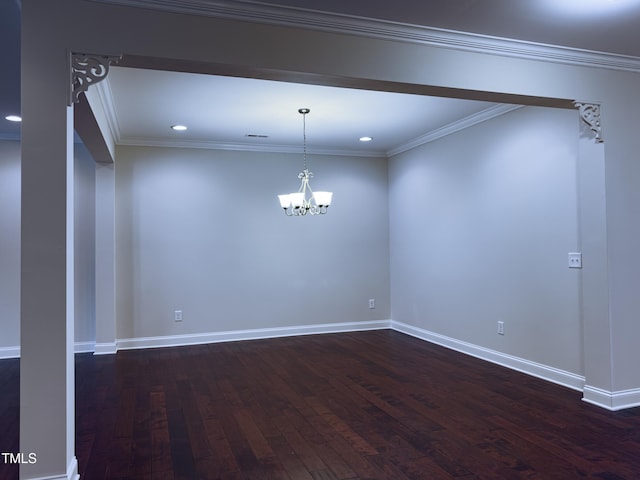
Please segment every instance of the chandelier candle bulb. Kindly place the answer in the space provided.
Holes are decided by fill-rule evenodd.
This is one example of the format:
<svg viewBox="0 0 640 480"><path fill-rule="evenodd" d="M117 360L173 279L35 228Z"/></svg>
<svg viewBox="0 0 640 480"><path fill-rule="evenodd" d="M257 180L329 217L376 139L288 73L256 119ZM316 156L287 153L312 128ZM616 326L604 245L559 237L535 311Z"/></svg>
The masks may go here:
<svg viewBox="0 0 640 480"><path fill-rule="evenodd" d="M306 144L306 124L305 119L310 110L306 108L302 108L297 111L303 115L303 126L304 166L303 171L299 173L298 177L301 182L300 188L295 192L288 194L278 195L280 204L287 216L302 216L308 213L311 215L325 214L332 201L332 192L323 191L313 192L309 183L314 174L308 170L306 156L307 151Z"/></svg>

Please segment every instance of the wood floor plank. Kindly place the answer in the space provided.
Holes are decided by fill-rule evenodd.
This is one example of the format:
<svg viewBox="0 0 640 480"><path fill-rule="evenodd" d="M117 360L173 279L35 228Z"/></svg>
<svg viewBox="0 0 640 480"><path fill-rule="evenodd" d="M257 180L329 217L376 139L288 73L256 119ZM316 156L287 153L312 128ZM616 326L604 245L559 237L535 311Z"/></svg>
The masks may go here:
<svg viewBox="0 0 640 480"><path fill-rule="evenodd" d="M283 434L269 438L270 445L283 467L289 477L293 480L313 480L312 476L303 462Z"/></svg>
<svg viewBox="0 0 640 480"><path fill-rule="evenodd" d="M318 455L314 448L313 439L310 443L301 433L302 429L298 426L306 422L303 417L295 415L293 411L289 414L278 419L278 427L290 446L306 467L309 472L318 471L327 469L326 465Z"/></svg>
<svg viewBox="0 0 640 480"><path fill-rule="evenodd" d="M274 457L275 455L268 442L263 435L262 431L257 426L250 412L246 409L235 410L233 414L241 430L243 431L252 450L257 459L262 460Z"/></svg>
<svg viewBox="0 0 640 480"><path fill-rule="evenodd" d="M151 396L148 390L141 390L136 393L132 434L131 465L131 471L133 478L143 478L151 476L152 460L152 445L150 436L151 426Z"/></svg>
<svg viewBox="0 0 640 480"><path fill-rule="evenodd" d="M206 432L200 413L197 402L191 383L184 380L177 382L177 387L180 392L179 401L180 408L183 414L192 456L194 461L211 455L211 448L209 444Z"/></svg>
<svg viewBox="0 0 640 480"><path fill-rule="evenodd" d="M173 466L171 456L171 443L169 434L168 421L166 407L165 394L163 390L151 391L151 395L150 405L151 409L150 428L152 455L151 460L151 472L154 477L167 474L170 471L173 478Z"/></svg>
<svg viewBox="0 0 640 480"><path fill-rule="evenodd" d="M207 465L211 468L210 473L217 475L236 473L240 470L233 452L223 429L222 424L215 418L209 417L204 419L204 424L208 439L208 442L212 449L211 457L205 457Z"/></svg>

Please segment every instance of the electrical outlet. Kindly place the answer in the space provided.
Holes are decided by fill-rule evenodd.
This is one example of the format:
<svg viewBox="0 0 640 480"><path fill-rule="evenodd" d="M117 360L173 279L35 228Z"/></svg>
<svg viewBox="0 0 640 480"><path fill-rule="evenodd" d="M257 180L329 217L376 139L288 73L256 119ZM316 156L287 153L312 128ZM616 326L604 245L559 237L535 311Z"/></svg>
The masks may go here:
<svg viewBox="0 0 640 480"><path fill-rule="evenodd" d="M580 252L574 252L572 253L568 253L568 264L569 268L575 268L579 269L582 268L582 257Z"/></svg>
<svg viewBox="0 0 640 480"><path fill-rule="evenodd" d="M175 310L174 313L174 321L177 322L182 322L183 318L183 314L182 310Z"/></svg>
<svg viewBox="0 0 640 480"><path fill-rule="evenodd" d="M369 299L369 309L375 309L375 299Z"/></svg>
<svg viewBox="0 0 640 480"><path fill-rule="evenodd" d="M502 321L498 321L497 324L497 333L500 335L504 335L504 322Z"/></svg>

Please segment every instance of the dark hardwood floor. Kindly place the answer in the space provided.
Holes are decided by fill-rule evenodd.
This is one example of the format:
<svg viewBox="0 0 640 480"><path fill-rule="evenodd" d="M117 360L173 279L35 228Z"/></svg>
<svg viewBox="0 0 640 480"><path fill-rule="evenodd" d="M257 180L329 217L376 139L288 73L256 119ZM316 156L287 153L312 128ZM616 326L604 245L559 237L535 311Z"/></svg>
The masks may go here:
<svg viewBox="0 0 640 480"><path fill-rule="evenodd" d="M584 403L576 392L394 332L384 331L311 336L150 350L122 351L113 356L76 355L77 438L76 449L82 479L286 479L290 480L361 479L590 479L611 480L640 478L640 408L613 413ZM18 451L18 360L0 361L0 451ZM0 464L0 478L15 478L16 471Z"/></svg>

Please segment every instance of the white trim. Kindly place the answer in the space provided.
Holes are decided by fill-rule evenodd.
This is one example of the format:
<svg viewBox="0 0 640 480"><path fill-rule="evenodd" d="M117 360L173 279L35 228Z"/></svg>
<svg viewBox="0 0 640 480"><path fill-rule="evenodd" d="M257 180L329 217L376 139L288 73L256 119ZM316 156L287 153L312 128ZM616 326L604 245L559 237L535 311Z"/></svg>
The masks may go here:
<svg viewBox="0 0 640 480"><path fill-rule="evenodd" d="M5 359L15 358L19 358L20 356L20 348L21 347L18 346L14 347L0 347L0 360Z"/></svg>
<svg viewBox="0 0 640 480"><path fill-rule="evenodd" d="M249 144L220 142L203 140L180 140L146 137L119 137L118 145L135 146L168 147L175 147L205 149L232 151L245 151L279 153L292 153L299 154L301 150L300 146L265 144L253 143ZM377 150L369 151L342 149L317 149L308 149L307 153L315 155L348 156L354 157L387 158L386 152Z"/></svg>
<svg viewBox="0 0 640 480"><path fill-rule="evenodd" d="M168 336L147 337L123 339L117 340L117 350L167 347L249 340L305 335L333 333L386 329L390 328L390 320L352 322L323 324L304 326L278 327L274 328L254 329Z"/></svg>
<svg viewBox="0 0 640 480"><path fill-rule="evenodd" d="M377 320L375 321L349 322L256 329L213 332L179 335L119 339L114 342L105 343L87 342L76 342L74 346L74 353L81 353L92 352L96 355L116 354L118 350L167 347L249 340L305 335L348 332L384 329L390 329L391 320ZM20 358L20 346L14 347L0 347L0 359Z"/></svg>
<svg viewBox="0 0 640 480"><path fill-rule="evenodd" d="M95 343L94 355L98 355L113 354L117 353L118 347L116 341L108 343Z"/></svg>
<svg viewBox="0 0 640 480"><path fill-rule="evenodd" d="M294 336L390 329L432 343L560 385L583 392L583 401L611 411L615 411L640 406L640 388L612 392L585 384L585 377L569 372L442 335L414 326L391 320L377 320L373 321L350 322L227 331L180 335L120 339L111 343L75 342L75 353L90 352L92 346L95 355L114 354L119 350L169 347L274 338ZM0 347L0 359L20 358L20 347ZM66 477L45 477L36 480L78 480L77 463L74 456L75 470L68 473Z"/></svg>
<svg viewBox="0 0 640 480"><path fill-rule="evenodd" d="M105 81L100 82L95 85L98 101L102 106L110 133L115 143L118 144L120 140L120 126L114 104L112 91L108 75L104 80Z"/></svg>
<svg viewBox="0 0 640 480"><path fill-rule="evenodd" d="M471 356L497 364L547 381L580 391L584 389L585 377L535 362L465 342L420 328L391 320L391 328L399 332L464 353Z"/></svg>
<svg viewBox="0 0 640 480"><path fill-rule="evenodd" d="M271 25L290 26L312 30L330 32L409 43L510 57L544 61L565 64L628 71L640 71L640 58L636 57L497 37L355 16L293 7L268 5L250 1L236 2L221 0L90 0L99 3L114 4L187 14L253 22Z"/></svg>
<svg viewBox="0 0 640 480"><path fill-rule="evenodd" d="M640 388L636 389L623 390L619 391L607 391L593 386L585 385L583 392L583 401L611 411L615 411L635 407L640 406Z"/></svg>
<svg viewBox="0 0 640 480"><path fill-rule="evenodd" d="M71 460L68 466L66 475L53 476L41 477L36 477L30 479L32 480L79 480L80 478L78 471L78 467L77 458L74 456Z"/></svg>
<svg viewBox="0 0 640 480"><path fill-rule="evenodd" d="M85 342L75 342L74 347L74 353L83 353L94 352L95 348L95 342L91 341L87 341Z"/></svg>
<svg viewBox="0 0 640 480"><path fill-rule="evenodd" d="M20 358L20 346L15 346L13 347L0 347L0 360L5 359L16 358ZM95 342L91 341L84 342L74 342L74 353L85 353L94 352L95 348Z"/></svg>
<svg viewBox="0 0 640 480"><path fill-rule="evenodd" d="M78 471L78 464L76 456L73 456L73 457L67 470L67 480L79 480L80 478Z"/></svg>
<svg viewBox="0 0 640 480"><path fill-rule="evenodd" d="M387 156L391 157L452 134L510 112L523 107L525 105L503 104L493 106L476 113L455 121L444 126L431 131L393 148L387 152Z"/></svg>

